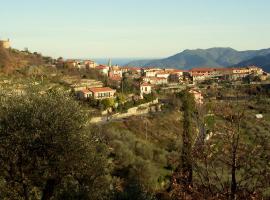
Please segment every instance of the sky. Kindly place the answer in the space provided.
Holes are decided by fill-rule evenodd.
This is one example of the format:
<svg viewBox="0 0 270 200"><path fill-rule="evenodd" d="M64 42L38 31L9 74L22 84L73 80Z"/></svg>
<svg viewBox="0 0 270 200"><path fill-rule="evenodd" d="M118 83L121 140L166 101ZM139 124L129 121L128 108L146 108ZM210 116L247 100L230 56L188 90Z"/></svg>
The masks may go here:
<svg viewBox="0 0 270 200"><path fill-rule="evenodd" d="M70 58L158 58L170 56L186 49L191 49L217 47L230 47L240 50L270 48L270 0L264 0L7 0L0 0L0 39L10 38L13 48L23 49L27 47L30 51L36 51L48 56Z"/></svg>

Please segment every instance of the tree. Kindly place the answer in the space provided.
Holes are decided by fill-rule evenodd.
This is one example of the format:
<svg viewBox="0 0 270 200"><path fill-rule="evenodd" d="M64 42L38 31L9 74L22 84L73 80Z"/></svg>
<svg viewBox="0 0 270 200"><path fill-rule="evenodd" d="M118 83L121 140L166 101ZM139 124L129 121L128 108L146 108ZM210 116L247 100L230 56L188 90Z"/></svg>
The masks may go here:
<svg viewBox="0 0 270 200"><path fill-rule="evenodd" d="M103 99L101 102L106 110L107 109L108 109L114 106L115 104L115 102L113 98L105 98L107 99Z"/></svg>
<svg viewBox="0 0 270 200"><path fill-rule="evenodd" d="M173 176L173 187L174 187L178 188L175 190L179 190L179 186L180 186L180 190L184 189L183 190L184 195L189 192L192 185L193 171L192 148L194 135L194 131L192 123L192 116L194 112L195 104L194 97L187 89L180 94L181 101L182 100L183 122L182 143L181 153L180 160L180 165L176 170L176 171ZM175 192L179 194L179 191L175 191Z"/></svg>
<svg viewBox="0 0 270 200"><path fill-rule="evenodd" d="M56 199L67 199L68 196L77 197L71 199L78 199L83 196L83 199L99 199L100 196L104 196L109 187L109 182L107 178L109 168L106 157L106 150L102 144L99 144L93 134L89 133L87 126L88 115L82 111L81 107L70 97L60 92L52 91L41 92L35 90L31 90L22 95L9 95L4 92L0 99L0 170L0 195L1 199L39 199L43 200ZM69 189L73 187L73 191Z"/></svg>
<svg viewBox="0 0 270 200"><path fill-rule="evenodd" d="M117 96L117 100L119 104L124 104L127 100L127 98L125 94L121 93L120 92Z"/></svg>
<svg viewBox="0 0 270 200"><path fill-rule="evenodd" d="M270 150L269 146L265 141L269 140L269 135L263 132L262 124L256 125L252 123L255 120L248 114L246 102L240 102L235 102L219 103L213 106L213 113L215 117L215 122L213 127L211 130L211 135L205 143L204 147L198 155L194 171L196 179L195 181L201 193L204 194L204 198L233 199L263 199L269 187L269 175L270 163L268 162L270 154Z"/></svg>

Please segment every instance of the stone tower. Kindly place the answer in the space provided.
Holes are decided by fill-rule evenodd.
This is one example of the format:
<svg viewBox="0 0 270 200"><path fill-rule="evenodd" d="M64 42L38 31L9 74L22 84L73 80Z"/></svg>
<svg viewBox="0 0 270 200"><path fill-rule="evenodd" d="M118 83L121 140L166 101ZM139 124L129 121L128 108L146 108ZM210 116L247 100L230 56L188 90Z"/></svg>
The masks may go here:
<svg viewBox="0 0 270 200"><path fill-rule="evenodd" d="M9 38L8 40L0 40L0 46L6 49L9 49L11 47Z"/></svg>

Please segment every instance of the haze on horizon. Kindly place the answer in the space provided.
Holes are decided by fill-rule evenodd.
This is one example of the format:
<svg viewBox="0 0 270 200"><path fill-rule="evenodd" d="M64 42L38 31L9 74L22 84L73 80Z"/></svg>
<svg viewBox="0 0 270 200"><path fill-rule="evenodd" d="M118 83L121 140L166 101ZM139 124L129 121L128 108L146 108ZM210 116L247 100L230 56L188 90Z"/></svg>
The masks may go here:
<svg viewBox="0 0 270 200"><path fill-rule="evenodd" d="M186 0L117 0L113 1L99 0L48 0L44 1L28 0L24 1L16 0L5 1L0 0L1 5L0 20L1 27L0 38L5 39L10 37L13 47L20 49L27 47L32 51L37 51L55 57L90 58L119 57L117 58L140 57L148 58L153 57L166 57L186 49L191 49L217 47L230 47L240 50L270 48L270 26L269 22L270 16L269 10L270 6L270 0L228 0L224 1L210 0L198 0L194 1Z"/></svg>

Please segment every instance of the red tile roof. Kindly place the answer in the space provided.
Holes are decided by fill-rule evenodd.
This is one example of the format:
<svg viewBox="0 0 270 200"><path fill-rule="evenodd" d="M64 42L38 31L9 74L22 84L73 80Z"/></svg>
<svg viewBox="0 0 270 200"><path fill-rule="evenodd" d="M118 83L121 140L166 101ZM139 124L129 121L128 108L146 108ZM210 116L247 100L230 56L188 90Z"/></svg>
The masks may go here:
<svg viewBox="0 0 270 200"><path fill-rule="evenodd" d="M232 68L215 68L215 71L232 71L234 69Z"/></svg>
<svg viewBox="0 0 270 200"><path fill-rule="evenodd" d="M196 73L192 73L192 76L206 76L200 73L198 73L194 72Z"/></svg>
<svg viewBox="0 0 270 200"><path fill-rule="evenodd" d="M189 71L193 72L203 72L214 71L215 68L194 68Z"/></svg>
<svg viewBox="0 0 270 200"><path fill-rule="evenodd" d="M100 65L94 68L98 69L109 69L109 67L102 65Z"/></svg>
<svg viewBox="0 0 270 200"><path fill-rule="evenodd" d="M140 85L141 86L151 86L151 84L147 83L145 83L145 82Z"/></svg>
<svg viewBox="0 0 270 200"><path fill-rule="evenodd" d="M92 92L88 90L90 89L84 89L80 91L83 92L85 94L91 93Z"/></svg>
<svg viewBox="0 0 270 200"><path fill-rule="evenodd" d="M94 93L103 92L114 92L116 91L108 87L102 87L100 88L89 88L90 91Z"/></svg>

